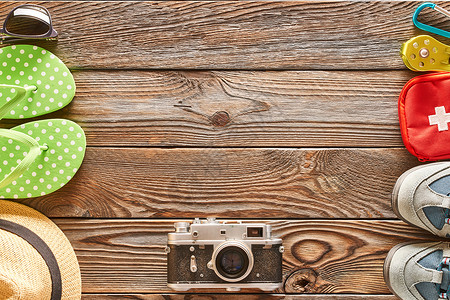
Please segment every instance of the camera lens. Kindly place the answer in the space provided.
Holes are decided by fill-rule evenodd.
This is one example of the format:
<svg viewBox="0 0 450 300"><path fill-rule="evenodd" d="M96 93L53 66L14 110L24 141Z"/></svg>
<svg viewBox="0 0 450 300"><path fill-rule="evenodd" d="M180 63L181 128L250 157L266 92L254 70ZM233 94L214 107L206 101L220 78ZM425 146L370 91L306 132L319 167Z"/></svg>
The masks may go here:
<svg viewBox="0 0 450 300"><path fill-rule="evenodd" d="M242 250L230 249L226 249L221 256L219 267L227 274L231 275L232 276L236 274L239 274L243 269L245 262L245 258L243 254L242 255Z"/></svg>
<svg viewBox="0 0 450 300"><path fill-rule="evenodd" d="M252 258L251 253L245 250L246 246L238 246L232 245L226 246L224 245L217 253L215 260L216 272L218 276L227 281L234 282L239 281L243 279L250 273L253 263Z"/></svg>

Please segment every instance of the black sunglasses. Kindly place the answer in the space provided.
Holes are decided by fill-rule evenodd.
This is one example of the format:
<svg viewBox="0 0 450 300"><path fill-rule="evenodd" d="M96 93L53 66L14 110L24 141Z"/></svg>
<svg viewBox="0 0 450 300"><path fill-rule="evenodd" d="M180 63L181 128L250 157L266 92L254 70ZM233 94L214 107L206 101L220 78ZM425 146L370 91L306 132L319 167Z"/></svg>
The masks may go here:
<svg viewBox="0 0 450 300"><path fill-rule="evenodd" d="M26 4L15 7L8 15L3 25L3 27L0 31L0 43L6 40L25 39L54 39L57 37L58 33L53 29L51 17L49 11L44 7L32 4Z"/></svg>

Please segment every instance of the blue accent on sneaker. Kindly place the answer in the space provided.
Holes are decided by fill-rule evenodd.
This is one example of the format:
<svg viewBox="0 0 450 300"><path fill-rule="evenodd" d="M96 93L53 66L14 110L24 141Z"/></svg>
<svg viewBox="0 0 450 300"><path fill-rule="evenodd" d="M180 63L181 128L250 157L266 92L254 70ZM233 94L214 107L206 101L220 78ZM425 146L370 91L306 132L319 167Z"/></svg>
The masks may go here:
<svg viewBox="0 0 450 300"><path fill-rule="evenodd" d="M419 264L426 268L431 269L437 269L440 265L442 261L443 257L443 251L441 250L437 250L433 252L424 257L418 261Z"/></svg>
<svg viewBox="0 0 450 300"><path fill-rule="evenodd" d="M443 177L442 177L430 184L429 187L434 191L440 194L446 195L450 194L450 176L445 176Z"/></svg>
<svg viewBox="0 0 450 300"><path fill-rule="evenodd" d="M436 227L437 229L441 230L445 223L445 219L449 217L449 210L439 207L426 207L422 210L432 225ZM450 176L445 176L440 178L429 185L430 188L437 193L445 195L450 195Z"/></svg>
<svg viewBox="0 0 450 300"><path fill-rule="evenodd" d="M427 300L435 300L439 299L439 294L436 287L436 284L428 282L420 282L415 285L415 286L418 291L423 298Z"/></svg>
<svg viewBox="0 0 450 300"><path fill-rule="evenodd" d="M446 210L449 210L439 207L432 206L428 207L424 207L423 210L424 213L432 225L436 227L436 228L440 230L444 227L446 216L447 218Z"/></svg>

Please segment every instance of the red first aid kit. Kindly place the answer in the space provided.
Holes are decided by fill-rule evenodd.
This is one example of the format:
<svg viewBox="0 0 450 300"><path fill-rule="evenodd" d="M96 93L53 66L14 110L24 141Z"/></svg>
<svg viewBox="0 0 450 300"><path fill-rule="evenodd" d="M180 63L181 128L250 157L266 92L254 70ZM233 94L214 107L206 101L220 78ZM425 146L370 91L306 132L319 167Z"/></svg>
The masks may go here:
<svg viewBox="0 0 450 300"><path fill-rule="evenodd" d="M408 151L423 161L430 161L450 158L450 73L432 73L415 77L406 83L399 97L398 107L400 126L403 141Z"/></svg>

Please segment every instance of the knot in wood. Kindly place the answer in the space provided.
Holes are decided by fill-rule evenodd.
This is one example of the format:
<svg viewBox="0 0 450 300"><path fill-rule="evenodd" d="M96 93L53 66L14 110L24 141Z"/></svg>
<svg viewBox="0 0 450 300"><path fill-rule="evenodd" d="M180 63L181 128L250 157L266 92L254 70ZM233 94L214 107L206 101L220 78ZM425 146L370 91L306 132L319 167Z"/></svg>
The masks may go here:
<svg viewBox="0 0 450 300"><path fill-rule="evenodd" d="M211 123L215 126L220 127L227 125L230 121L230 117L228 113L225 111L219 111L215 113L214 113L212 117L210 119Z"/></svg>
<svg viewBox="0 0 450 300"><path fill-rule="evenodd" d="M317 278L317 274L314 270L306 268L307 269L301 269L294 272L289 276L285 282L285 292L290 293L311 293L314 289Z"/></svg>

